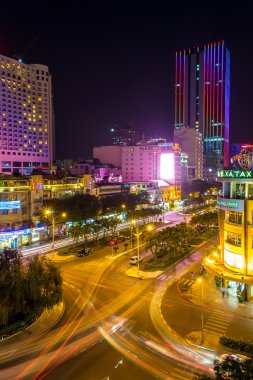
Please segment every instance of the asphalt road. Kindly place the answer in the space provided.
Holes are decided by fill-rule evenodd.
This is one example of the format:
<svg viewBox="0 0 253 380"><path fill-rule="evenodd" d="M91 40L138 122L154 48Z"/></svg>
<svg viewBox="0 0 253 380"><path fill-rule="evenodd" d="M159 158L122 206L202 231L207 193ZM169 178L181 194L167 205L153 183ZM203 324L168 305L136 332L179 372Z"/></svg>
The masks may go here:
<svg viewBox="0 0 253 380"><path fill-rule="evenodd" d="M125 272L129 267L128 261L133 252L114 258L108 258L108 249L84 258L78 258L61 264L64 283L64 297L66 308L63 317L54 328L28 344L19 344L18 338L10 343L3 342L0 357L0 380L19 379L90 379L102 379L109 375L119 357L124 357L123 364L118 366L111 374L109 378L132 379L183 379L192 378L193 374L209 373L209 368L206 364L207 356L202 353L196 353L184 344L176 334L184 332L184 326L176 325L174 334L164 320L161 311L161 307L171 316L170 304L173 304L174 322L185 321L186 310L178 301L173 287L175 282L188 273L192 265L199 265L201 258L201 252L177 265L176 269L169 270L157 280L143 280L127 277ZM168 215L168 220L174 223L184 220L184 216L176 216ZM165 297L165 303L160 305L164 292L170 292L172 288L172 296ZM196 318L197 310L193 311L192 321Z"/></svg>

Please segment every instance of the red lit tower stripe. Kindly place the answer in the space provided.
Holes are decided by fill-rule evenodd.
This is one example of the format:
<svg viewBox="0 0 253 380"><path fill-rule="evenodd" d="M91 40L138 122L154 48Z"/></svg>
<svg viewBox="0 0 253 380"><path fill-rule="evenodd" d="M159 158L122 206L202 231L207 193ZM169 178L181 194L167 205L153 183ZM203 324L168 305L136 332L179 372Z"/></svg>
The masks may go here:
<svg viewBox="0 0 253 380"><path fill-rule="evenodd" d="M219 101L220 85L220 81L219 83L220 77L220 41L218 42L217 51L217 65L218 63L217 70L217 78L216 95L216 124L217 122L216 135L219 136L220 136L219 129L219 124L218 126L219 120Z"/></svg>
<svg viewBox="0 0 253 380"><path fill-rule="evenodd" d="M184 49L183 66L183 127L186 126L185 118L186 114L186 52Z"/></svg>
<svg viewBox="0 0 253 380"><path fill-rule="evenodd" d="M175 63L176 67L175 78L176 76L175 83L175 127L178 123L178 117L177 112L178 106L177 108L178 102L178 89L177 85L178 81L178 54L176 51L176 56Z"/></svg>
<svg viewBox="0 0 253 380"><path fill-rule="evenodd" d="M202 89L203 103L203 107L202 124L203 128L202 130L203 138L205 137L205 133L204 128L205 128L206 110L206 84L205 86L206 78L206 46L204 46L204 50L203 65L203 78Z"/></svg>
<svg viewBox="0 0 253 380"><path fill-rule="evenodd" d="M182 86L181 77L181 52L180 50L179 57L179 85L180 83L179 90L179 124L181 124L181 103L182 95L181 84Z"/></svg>
<svg viewBox="0 0 253 380"><path fill-rule="evenodd" d="M222 76L221 81L222 79L221 86L221 95L220 100L221 106L220 121L221 125L220 136L222 139L223 135L223 128L225 127L223 117L224 98L224 42L223 40L221 55L221 64L222 70L221 68L222 74ZM222 154L224 154L224 151L222 151ZM224 144L223 147L224 149Z"/></svg>
<svg viewBox="0 0 253 380"><path fill-rule="evenodd" d="M211 121L212 127L212 136L215 136L215 86L216 81L215 74L215 60L216 44L214 43L212 48L213 52L213 56L212 71L213 72L212 77L212 117ZM217 142L213 141L213 149L216 149L217 147Z"/></svg>

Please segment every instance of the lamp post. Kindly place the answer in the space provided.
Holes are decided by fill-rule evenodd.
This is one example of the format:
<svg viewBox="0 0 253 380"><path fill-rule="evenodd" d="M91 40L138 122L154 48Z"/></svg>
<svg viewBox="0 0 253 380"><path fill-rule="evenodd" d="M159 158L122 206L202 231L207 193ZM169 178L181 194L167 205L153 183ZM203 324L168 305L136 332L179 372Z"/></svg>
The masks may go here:
<svg viewBox="0 0 253 380"><path fill-rule="evenodd" d="M125 219L126 217L126 212L125 214L126 206L127 205L123 204L121 205L122 213L122 219Z"/></svg>
<svg viewBox="0 0 253 380"><path fill-rule="evenodd" d="M135 220L131 220L131 225L130 230L131 236L130 234L131 244L131 248L133 248L133 228L136 223L136 221Z"/></svg>
<svg viewBox="0 0 253 380"><path fill-rule="evenodd" d="M137 261L138 259L137 266L137 275L139 275L140 259L140 249L139 238L142 233L143 232L139 232L139 228L138 225L134 219L132 222L131 222L134 227L135 225L136 231L135 235L137 238Z"/></svg>
<svg viewBox="0 0 253 380"><path fill-rule="evenodd" d="M113 373L115 369L117 369L120 364L123 364L123 358L121 357L120 356L117 360L117 361L114 366L112 370L110 371L109 375L102 379L105 380L110 380L110 377L112 373Z"/></svg>
<svg viewBox="0 0 253 380"><path fill-rule="evenodd" d="M198 278L197 282L201 283L201 343L199 344L203 344L204 340L204 324L203 303L204 290L203 287L203 278Z"/></svg>
<svg viewBox="0 0 253 380"><path fill-rule="evenodd" d="M55 224L56 218L54 214L54 210L46 209L44 213L45 217L51 221L52 223L52 256L54 259L54 253L55 235ZM61 216L65 218L66 217L66 213L62 213Z"/></svg>

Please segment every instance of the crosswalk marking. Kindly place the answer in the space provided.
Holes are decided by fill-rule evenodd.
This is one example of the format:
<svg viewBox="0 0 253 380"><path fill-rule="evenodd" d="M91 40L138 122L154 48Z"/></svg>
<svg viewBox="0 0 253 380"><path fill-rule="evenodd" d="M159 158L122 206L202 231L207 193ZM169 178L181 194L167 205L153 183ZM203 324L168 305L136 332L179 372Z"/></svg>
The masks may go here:
<svg viewBox="0 0 253 380"><path fill-rule="evenodd" d="M89 261L84 264L87 265L99 267L103 265L103 263L99 263L98 261Z"/></svg>
<svg viewBox="0 0 253 380"><path fill-rule="evenodd" d="M204 331L209 332L220 335L225 333L232 319L232 317L214 314L212 314L206 321L206 322L204 325Z"/></svg>
<svg viewBox="0 0 253 380"><path fill-rule="evenodd" d="M121 273L126 271L127 269L127 267L126 266L122 266L121 268L120 266L119 272Z"/></svg>

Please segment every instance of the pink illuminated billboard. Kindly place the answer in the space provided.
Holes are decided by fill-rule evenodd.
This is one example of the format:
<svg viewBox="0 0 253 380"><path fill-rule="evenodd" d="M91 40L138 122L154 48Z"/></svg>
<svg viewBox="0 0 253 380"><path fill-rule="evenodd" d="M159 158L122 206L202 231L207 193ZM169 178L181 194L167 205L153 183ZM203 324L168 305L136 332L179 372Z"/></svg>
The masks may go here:
<svg viewBox="0 0 253 380"><path fill-rule="evenodd" d="M174 179L174 153L161 153L160 158L160 178L164 180L167 180Z"/></svg>

